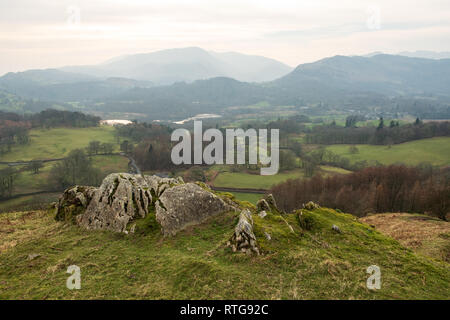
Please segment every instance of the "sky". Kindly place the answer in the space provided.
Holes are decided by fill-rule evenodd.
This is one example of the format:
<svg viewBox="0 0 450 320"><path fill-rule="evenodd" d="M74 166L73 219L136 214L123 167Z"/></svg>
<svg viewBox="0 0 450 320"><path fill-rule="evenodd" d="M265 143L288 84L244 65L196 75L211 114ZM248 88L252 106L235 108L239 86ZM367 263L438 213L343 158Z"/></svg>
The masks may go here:
<svg viewBox="0 0 450 320"><path fill-rule="evenodd" d="M318 0L303 1L299 0L160 0L0 0L0 74L30 69L59 67L69 65L97 64L119 55L149 52L165 49L195 46L218 52L232 51L269 57L293 66L335 55L356 55L379 51L390 53L421 50L440 51L450 51L450 0L382 0L378 1Z"/></svg>

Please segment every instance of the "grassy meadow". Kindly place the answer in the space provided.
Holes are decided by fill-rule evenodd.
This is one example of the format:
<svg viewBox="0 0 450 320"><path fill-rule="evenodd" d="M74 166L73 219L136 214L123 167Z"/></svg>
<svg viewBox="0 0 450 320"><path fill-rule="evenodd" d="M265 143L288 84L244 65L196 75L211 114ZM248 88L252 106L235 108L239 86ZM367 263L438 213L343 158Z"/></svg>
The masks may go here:
<svg viewBox="0 0 450 320"><path fill-rule="evenodd" d="M58 158L66 156L71 150L79 148L85 148L93 140L97 140L103 143L114 143L117 147L117 142L114 136L114 128L110 126L98 126L100 127L78 128L64 128L42 129L35 129L30 131L30 137L31 141L26 145L21 145L13 146L12 151L5 154L0 157L0 161L10 162L22 160L25 161L37 159L41 159Z"/></svg>
<svg viewBox="0 0 450 320"><path fill-rule="evenodd" d="M241 201L247 201L256 205L257 201L263 198L264 194L254 193L236 192L231 192L235 197L237 199Z"/></svg>
<svg viewBox="0 0 450 320"><path fill-rule="evenodd" d="M47 162L39 171L39 173L35 174L29 171L22 171L17 177L15 183L15 189L16 193L27 193L48 190L52 188L49 186L48 179L51 168L55 165L56 162ZM91 156L93 166L101 170L102 174L105 175L116 172L127 172L128 168L128 159L122 156L116 155L100 155L100 156Z"/></svg>
<svg viewBox="0 0 450 320"><path fill-rule="evenodd" d="M383 164L387 165L397 163L403 163L409 165L416 165L425 162L438 166L450 165L450 137L437 137L435 138L418 140L390 146L380 145L356 145L358 152L354 154L350 153L350 145L332 145L327 147L327 149L337 154L349 158L353 162L365 160L370 161L378 161Z"/></svg>
<svg viewBox="0 0 450 320"><path fill-rule="evenodd" d="M299 169L289 171L281 172L275 175L265 176L261 176L258 171L254 174L251 174L243 172L222 172L215 178L214 182L214 186L218 187L237 188L264 189L268 189L272 186L276 184L290 179L303 177L303 171Z"/></svg>

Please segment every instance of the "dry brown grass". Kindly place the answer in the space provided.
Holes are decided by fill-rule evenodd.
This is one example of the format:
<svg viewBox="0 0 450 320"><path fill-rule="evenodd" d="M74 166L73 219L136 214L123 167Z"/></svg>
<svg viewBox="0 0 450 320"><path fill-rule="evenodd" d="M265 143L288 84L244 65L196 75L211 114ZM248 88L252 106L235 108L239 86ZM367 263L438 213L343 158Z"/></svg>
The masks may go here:
<svg viewBox="0 0 450 320"><path fill-rule="evenodd" d="M402 244L421 254L448 262L450 262L450 223L445 221L423 215L403 213L388 213L384 214L376 214L365 217L359 219L360 221L373 226L379 231L397 240Z"/></svg>
<svg viewBox="0 0 450 320"><path fill-rule="evenodd" d="M21 243L32 241L50 233L59 225L53 223L53 216L45 211L31 211L29 212L17 212L0 214L0 255L10 249Z"/></svg>

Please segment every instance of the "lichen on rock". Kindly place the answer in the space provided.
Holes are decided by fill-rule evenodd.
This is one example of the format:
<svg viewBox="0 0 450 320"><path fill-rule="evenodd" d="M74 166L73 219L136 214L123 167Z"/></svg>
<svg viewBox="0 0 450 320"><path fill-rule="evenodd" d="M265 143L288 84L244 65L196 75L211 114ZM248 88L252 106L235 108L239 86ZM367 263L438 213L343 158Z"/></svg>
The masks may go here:
<svg viewBox="0 0 450 320"><path fill-rule="evenodd" d="M156 210L156 219L161 224L164 235L173 235L179 231L190 225L200 223L210 216L229 211L234 209L218 196L193 183L185 183L187 184L178 185L168 189L162 194L155 206Z"/></svg>
<svg viewBox="0 0 450 320"><path fill-rule="evenodd" d="M84 214L77 217L77 223L81 226L87 229L105 229L120 232L125 232L127 226L130 221L138 218L144 218L148 213L148 208L152 201L152 197L146 179L140 175L136 175L124 173L118 174L109 174L103 181L101 185L96 191Z"/></svg>

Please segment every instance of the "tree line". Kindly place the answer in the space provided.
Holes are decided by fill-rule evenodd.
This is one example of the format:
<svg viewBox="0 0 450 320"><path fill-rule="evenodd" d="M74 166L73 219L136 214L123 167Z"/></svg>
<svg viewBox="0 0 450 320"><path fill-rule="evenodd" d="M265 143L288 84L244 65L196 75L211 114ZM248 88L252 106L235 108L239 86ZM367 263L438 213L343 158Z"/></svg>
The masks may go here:
<svg viewBox="0 0 450 320"><path fill-rule="evenodd" d="M441 136L450 136L450 122L448 121L423 123L419 118L414 123L410 124L401 125L396 121L390 121L390 123L385 123L384 119L380 118L378 126L357 127L354 118L347 118L345 127L338 126L334 123L320 126L316 126L311 129L311 132L306 135L305 141L310 144L362 144L385 145L396 144L416 140Z"/></svg>
<svg viewBox="0 0 450 320"><path fill-rule="evenodd" d="M408 167L401 165L392 165L387 167L370 167L349 174L324 177L317 175L309 179L292 179L274 186L271 191L276 198L278 205L286 211L301 208L303 204L312 201L316 202L326 207L334 208L360 216L370 213L397 212L428 213L445 220L447 215L450 211L450 168L434 169L430 166L418 167Z"/></svg>

